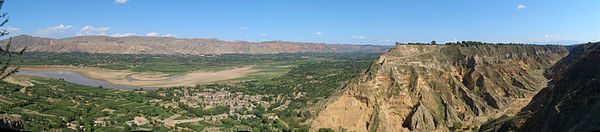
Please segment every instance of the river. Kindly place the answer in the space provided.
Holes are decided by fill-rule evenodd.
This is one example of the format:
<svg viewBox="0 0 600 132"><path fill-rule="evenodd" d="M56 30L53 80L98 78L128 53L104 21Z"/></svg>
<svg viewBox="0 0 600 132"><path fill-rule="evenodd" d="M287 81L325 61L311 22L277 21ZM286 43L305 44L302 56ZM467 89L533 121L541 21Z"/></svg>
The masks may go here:
<svg viewBox="0 0 600 132"><path fill-rule="evenodd" d="M16 74L18 75L22 75L35 76L58 79L63 78L65 81L82 85L96 87L101 86L104 88L119 89L123 89L130 90L139 89L139 88L127 86L115 85L109 83L105 81L99 80L94 79L83 76L80 74L76 72L54 71L20 71ZM150 90L153 88L144 88L144 90Z"/></svg>

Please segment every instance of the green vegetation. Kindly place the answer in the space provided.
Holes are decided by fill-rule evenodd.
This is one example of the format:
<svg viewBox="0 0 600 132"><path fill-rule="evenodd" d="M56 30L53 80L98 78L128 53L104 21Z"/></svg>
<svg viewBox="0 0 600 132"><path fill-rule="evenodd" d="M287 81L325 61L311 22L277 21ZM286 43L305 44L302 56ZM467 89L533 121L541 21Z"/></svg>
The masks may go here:
<svg viewBox="0 0 600 132"><path fill-rule="evenodd" d="M452 128L454 130L456 130L461 129L463 124L460 122L454 122Z"/></svg>
<svg viewBox="0 0 600 132"><path fill-rule="evenodd" d="M328 128L319 128L318 131L321 132L334 132L332 129Z"/></svg>
<svg viewBox="0 0 600 132"><path fill-rule="evenodd" d="M463 47L467 47L479 45L537 45L535 44L530 44L512 43L491 43L475 41L459 41L455 42L448 42L444 44L447 45L457 45ZM423 43L419 42L413 43L406 43L406 45L438 45L438 44L435 40L429 43ZM394 44L399 45L405 44L403 43L397 42Z"/></svg>
<svg viewBox="0 0 600 132"><path fill-rule="evenodd" d="M490 117L486 120L489 122L495 120L495 118L491 117Z"/></svg>
<svg viewBox="0 0 600 132"><path fill-rule="evenodd" d="M259 117L266 113L275 113L283 121L293 129L301 129L307 127L299 124L315 114L310 112L307 108L319 101L326 98L330 97L332 93L343 85L352 78L356 76L368 66L376 56L372 55L358 55L344 60L324 61L318 61L313 63L301 64L293 68L287 74L268 80L261 80L251 81L234 84L212 84L199 87L199 89L210 88L225 88L225 90L233 92L240 92L249 95L273 95L263 99L270 102L274 102L268 109L260 108L253 113ZM290 102L285 109L273 110L275 108L280 106L288 99ZM272 98L280 96L282 98Z"/></svg>
<svg viewBox="0 0 600 132"><path fill-rule="evenodd" d="M191 87L177 87L145 91L139 90L127 91L77 85L62 80L36 77L23 77L31 80L35 86L25 87L7 83L0 83L0 114L18 114L25 123L25 130L32 131L127 131L132 130L155 131L165 131L175 129L183 131L215 130L226 131L308 131L311 127L300 124L316 114L311 111L311 107L320 101L331 96L334 91L340 88L366 68L379 54L368 54L302 54L250 55L249 58L256 57L258 62L270 62L262 67L256 67L279 70L279 74L266 78L240 82L229 82ZM72 62L83 61L78 64L101 67L109 63L98 64L102 59L81 59L77 60L61 59L60 55L75 57L81 54L88 57L95 56L101 58L128 58L129 55L106 55L75 53L65 54L57 53L50 62L54 64L66 64ZM246 62L239 58L232 57L233 62L224 61L223 64L248 64L257 62ZM26 60L35 56L49 55L55 53L32 53L20 58ZM192 122L184 123L168 123L176 120L187 120ZM164 61L174 59L166 56L156 61ZM278 60L273 58L287 58L284 56L294 56L289 59ZM38 64L28 60L28 64ZM123 62L113 62L118 65ZM148 57L153 55L140 55ZM230 55L241 57L243 55ZM193 60L198 58L187 58Z"/></svg>
<svg viewBox="0 0 600 132"><path fill-rule="evenodd" d="M125 126L124 122L131 120L136 116L151 117L167 114L172 115L178 109L170 109L163 107L159 107L158 103L150 102L153 98L147 94L135 91L121 91L78 85L55 79L41 78L36 77L32 78L39 83L31 87L23 87L16 85L4 83L0 84L1 92L5 99L10 100L11 103L2 103L0 113L19 114L26 123L25 130L34 131L42 131L67 128L66 123L74 123L83 126L88 130L101 129L109 130ZM103 117L110 117L99 120L112 127L106 127L94 126L95 121ZM149 91L146 93L151 93L154 91Z"/></svg>
<svg viewBox="0 0 600 132"><path fill-rule="evenodd" d="M463 47L467 47L479 45L524 45L541 46L536 44L531 44L513 43L491 43L475 41L459 41L455 42L449 42L444 44L447 45L457 45ZM549 45L553 45L551 44L546 44Z"/></svg>
<svg viewBox="0 0 600 132"><path fill-rule="evenodd" d="M204 130L205 126L201 125L197 123L182 123L180 124L176 124L177 127L190 129L191 130Z"/></svg>
<svg viewBox="0 0 600 132"><path fill-rule="evenodd" d="M262 54L255 55L251 54L234 54L212 55L161 55L139 54L104 54L82 53L56 53L34 52L29 52L15 58L18 61L22 61L21 65L53 65L76 66L96 67L117 70L128 70L136 72L160 72L174 75L197 70L212 71L224 70L226 68L253 65L266 65L267 67L292 65L302 63L305 61L312 61L326 59L332 59L347 58L351 56L359 55L364 53L340 53L336 54L328 53L302 53ZM375 54L373 53L365 53L368 54Z"/></svg>

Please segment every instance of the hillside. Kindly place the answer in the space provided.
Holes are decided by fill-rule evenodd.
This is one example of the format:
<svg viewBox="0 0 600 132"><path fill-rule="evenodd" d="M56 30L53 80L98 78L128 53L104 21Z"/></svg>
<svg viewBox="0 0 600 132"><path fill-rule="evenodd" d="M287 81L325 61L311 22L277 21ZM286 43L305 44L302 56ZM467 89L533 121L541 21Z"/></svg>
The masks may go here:
<svg viewBox="0 0 600 132"><path fill-rule="evenodd" d="M519 112L516 116L510 117L504 117L482 125L482 130L489 131L585 131L600 130L600 79L600 67L600 43L576 46L568 56L562 59L548 71L548 78L552 78L551 85L539 92L528 105Z"/></svg>
<svg viewBox="0 0 600 132"><path fill-rule="evenodd" d="M447 45L397 45L385 54L381 56L371 65L369 69L353 80L343 89L343 93L331 101L310 123L314 129L323 128L329 128L342 131L417 131L446 130L452 127L466 128L467 125L476 126L485 122L490 118L494 118L504 114L514 114L528 103L536 93L545 86L547 81L542 75L544 70L549 67L569 52L562 46L507 45L479 45L469 46Z"/></svg>
<svg viewBox="0 0 600 132"><path fill-rule="evenodd" d="M139 36L119 37L97 36L82 36L58 39L34 37L25 35L22 35L13 37L13 46L18 49L28 46L28 52L75 52L98 53L125 54L190 54L194 55L207 54L227 54L231 53L250 54L292 53L311 52L332 52L336 53L345 52L356 52L360 51L375 52L383 52L392 46L351 45L345 44L302 43L298 42L272 41L258 43L241 41L226 41L215 39L186 39L167 37L143 37ZM7 44L7 39L0 41L1 44Z"/></svg>

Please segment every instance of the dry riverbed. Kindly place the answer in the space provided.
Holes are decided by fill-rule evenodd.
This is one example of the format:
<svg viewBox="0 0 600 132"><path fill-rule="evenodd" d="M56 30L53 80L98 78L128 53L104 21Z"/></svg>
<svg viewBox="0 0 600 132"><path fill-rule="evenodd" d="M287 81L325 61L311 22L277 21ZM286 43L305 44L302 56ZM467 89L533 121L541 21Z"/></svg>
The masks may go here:
<svg viewBox="0 0 600 132"><path fill-rule="evenodd" d="M54 71L77 72L82 75L89 78L105 81L114 85L149 88L159 88L179 86L192 86L227 80L244 77L251 73L260 71L251 67L244 67L230 68L226 70L213 72L207 71L195 71L172 77L164 77L168 74L160 73L141 73L124 70L113 70L89 67L78 67L56 66L27 66L20 69L22 71Z"/></svg>

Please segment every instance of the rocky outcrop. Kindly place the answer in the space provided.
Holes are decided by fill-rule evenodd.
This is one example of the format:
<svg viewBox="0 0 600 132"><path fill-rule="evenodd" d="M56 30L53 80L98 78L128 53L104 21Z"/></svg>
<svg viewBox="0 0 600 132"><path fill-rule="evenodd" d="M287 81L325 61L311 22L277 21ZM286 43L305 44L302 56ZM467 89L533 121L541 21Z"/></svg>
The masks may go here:
<svg viewBox="0 0 600 132"><path fill-rule="evenodd" d="M409 117L405 123L406 124L407 124L409 129L413 130L424 131L435 130L440 124L439 119L435 119L436 117L434 114L433 116L431 111L430 111L420 103L419 102L413 112L413 113L408 116Z"/></svg>
<svg viewBox="0 0 600 132"><path fill-rule="evenodd" d="M98 53L125 54L191 54L195 55L204 54L230 54L234 53L247 54L261 54L284 53L321 52L332 52L336 53L347 52L384 52L392 46L357 45L341 44L307 43L297 42L273 41L254 43L256 42L234 41L227 41L215 39L186 39L167 37L143 37L139 36L119 37L97 36L81 36L68 38L58 39L34 37L25 35L12 37L12 48L21 49L27 45L27 52L75 52ZM0 41L0 45L6 44L8 40L7 39Z"/></svg>
<svg viewBox="0 0 600 132"><path fill-rule="evenodd" d="M331 101L327 107L321 111L315 119L310 122L314 129L323 128L330 128L342 131L427 131L444 130L456 123L468 125L484 123L490 117L496 117L503 114L509 114L513 111L517 111L527 104L518 104L516 100L527 100L544 87L547 81L542 75L543 71L569 52L564 47L556 46L510 45L479 45L464 47L453 45L397 45L379 58L371 65L369 69L353 80L342 90L346 91L336 100Z"/></svg>
<svg viewBox="0 0 600 132"><path fill-rule="evenodd" d="M24 125L19 115L15 115L1 114L0 117L0 129L5 129L18 130L22 130L24 126Z"/></svg>
<svg viewBox="0 0 600 132"><path fill-rule="evenodd" d="M542 131L546 132L555 131L595 131L600 130L600 79L600 48L600 43L581 45L573 48L571 53L562 59L546 73L552 80L549 86L540 91L527 106L514 116L507 116L487 123L480 128L484 131Z"/></svg>

